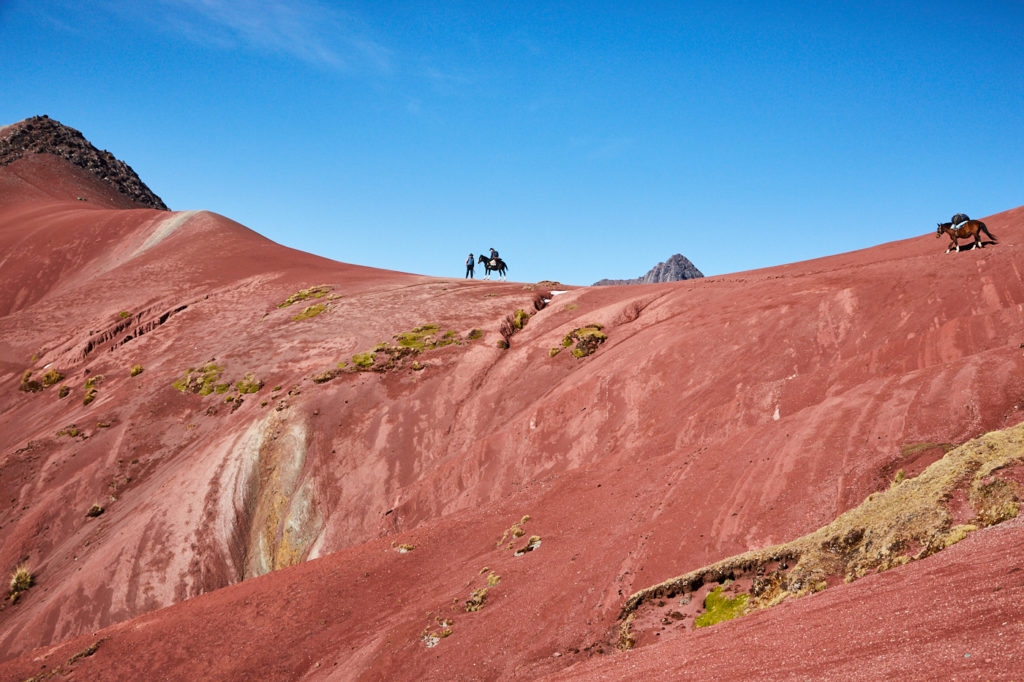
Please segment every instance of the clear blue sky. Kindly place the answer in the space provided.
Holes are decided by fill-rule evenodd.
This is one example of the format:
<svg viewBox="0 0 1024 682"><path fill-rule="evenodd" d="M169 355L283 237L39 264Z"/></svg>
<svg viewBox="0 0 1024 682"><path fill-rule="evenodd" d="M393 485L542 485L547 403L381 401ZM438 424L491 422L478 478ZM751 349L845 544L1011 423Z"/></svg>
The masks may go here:
<svg viewBox="0 0 1024 682"><path fill-rule="evenodd" d="M930 232L957 211L982 216L1024 204L1024 2L577 2L348 2L216 0L121 1L0 0L0 125L43 113L82 131L89 140L127 162L172 209L213 209L285 245L348 262L441 276L461 276L465 256L493 246L506 256L514 280L588 284L598 279L636 277L678 251L706 274L721 274L827 255Z"/></svg>

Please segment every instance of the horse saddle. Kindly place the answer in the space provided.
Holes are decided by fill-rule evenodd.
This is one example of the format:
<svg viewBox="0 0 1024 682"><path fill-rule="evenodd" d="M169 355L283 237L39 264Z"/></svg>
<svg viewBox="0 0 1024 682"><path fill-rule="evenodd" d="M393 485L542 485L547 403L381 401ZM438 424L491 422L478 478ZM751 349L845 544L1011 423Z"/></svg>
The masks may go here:
<svg viewBox="0 0 1024 682"><path fill-rule="evenodd" d="M488 262L491 268L496 268L497 266L497 259L492 259Z"/></svg>

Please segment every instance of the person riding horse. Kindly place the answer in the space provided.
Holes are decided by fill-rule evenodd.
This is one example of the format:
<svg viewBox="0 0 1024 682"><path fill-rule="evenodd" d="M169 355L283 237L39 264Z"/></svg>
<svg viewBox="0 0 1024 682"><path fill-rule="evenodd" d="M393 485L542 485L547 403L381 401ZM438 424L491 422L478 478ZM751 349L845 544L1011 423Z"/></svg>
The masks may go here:
<svg viewBox="0 0 1024 682"><path fill-rule="evenodd" d="M937 227L936 235L937 239L944 234L948 235L951 241L946 253L955 249L958 253L961 249L958 240L973 238L975 242L970 246L971 250L985 246L981 239L981 234L985 234L995 244L999 240L990 232L984 222L970 219L966 214L959 213L954 215L950 222L944 224L940 223Z"/></svg>
<svg viewBox="0 0 1024 682"><path fill-rule="evenodd" d="M505 273L507 269L507 265L500 257L496 257L497 252L492 249L490 250L496 256L490 259L481 253L478 258L478 262L484 265L485 271L484 279L490 279L490 274L492 271L498 273L501 279L505 280Z"/></svg>
<svg viewBox="0 0 1024 682"><path fill-rule="evenodd" d="M490 257L489 259L493 268L496 264L496 261L499 260L499 255L498 251L493 248L490 248Z"/></svg>

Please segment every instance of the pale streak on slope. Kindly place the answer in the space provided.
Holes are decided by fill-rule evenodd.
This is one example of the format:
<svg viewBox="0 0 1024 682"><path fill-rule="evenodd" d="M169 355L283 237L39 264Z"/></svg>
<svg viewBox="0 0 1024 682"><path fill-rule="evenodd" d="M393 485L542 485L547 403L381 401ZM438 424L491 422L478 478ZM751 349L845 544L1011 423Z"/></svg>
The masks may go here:
<svg viewBox="0 0 1024 682"><path fill-rule="evenodd" d="M130 258L135 258L151 248L155 246L172 234L200 211L196 210L185 211L177 212L161 220L155 227L152 232L138 249L134 252Z"/></svg>

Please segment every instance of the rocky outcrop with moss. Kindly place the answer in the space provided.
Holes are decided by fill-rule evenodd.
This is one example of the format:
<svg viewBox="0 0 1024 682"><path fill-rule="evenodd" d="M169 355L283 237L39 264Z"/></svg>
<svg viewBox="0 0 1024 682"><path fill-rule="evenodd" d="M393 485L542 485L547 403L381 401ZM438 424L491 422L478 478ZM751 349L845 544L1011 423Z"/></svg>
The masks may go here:
<svg viewBox="0 0 1024 682"><path fill-rule="evenodd" d="M785 544L734 556L639 591L628 598L620 616L619 648L631 648L636 638L635 622L686 625L681 608L692 604L697 628L777 604L785 599L820 591L837 582L851 582L868 574L883 571L930 556L962 540L976 530L1016 517L1020 511L1024 462L1024 422L1016 427L987 434L950 451L915 478L897 477L888 489L870 494L863 503L814 532ZM724 604L729 607L727 617L711 617ZM723 586L736 596L726 599L722 594Z"/></svg>

